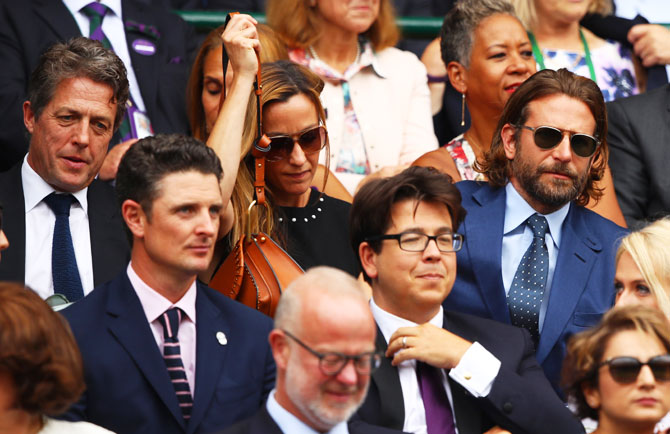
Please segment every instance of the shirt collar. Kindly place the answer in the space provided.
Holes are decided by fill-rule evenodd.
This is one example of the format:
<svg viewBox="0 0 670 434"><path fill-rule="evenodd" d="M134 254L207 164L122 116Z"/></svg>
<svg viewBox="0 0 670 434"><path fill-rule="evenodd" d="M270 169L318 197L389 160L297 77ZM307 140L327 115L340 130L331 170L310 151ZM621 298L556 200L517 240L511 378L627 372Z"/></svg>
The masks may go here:
<svg viewBox="0 0 670 434"><path fill-rule="evenodd" d="M143 281L137 274L133 268L131 261L127 268L127 273L130 281L139 299L148 321L150 324L154 321L167 310L173 307L177 307L181 309L193 323L196 323L196 313L195 304L197 292L195 279L194 281L181 299L174 303L169 300L157 292Z"/></svg>
<svg viewBox="0 0 670 434"><path fill-rule="evenodd" d="M43 199L56 190L37 174L27 161L28 155L25 155L21 169L21 173L24 196L24 204L26 213L30 211L36 206L43 201ZM71 193L75 198L86 214L88 214L87 197L87 191L88 187L77 192Z"/></svg>
<svg viewBox="0 0 670 434"><path fill-rule="evenodd" d="M503 234L506 235L520 226L533 214L537 213L516 190L510 181L505 187L506 195L506 199L504 223ZM551 214L539 214L546 218L548 224L551 237L557 247L560 247L561 233L562 225L569 211L571 202L570 202Z"/></svg>
<svg viewBox="0 0 670 434"><path fill-rule="evenodd" d="M282 407L275 399L275 389L273 389L268 398L266 405L267 411L283 433L302 434L318 434L318 432L306 424L294 415ZM349 434L346 420L332 427L326 434Z"/></svg>
<svg viewBox="0 0 670 434"><path fill-rule="evenodd" d="M93 1L91 0L63 0L63 1L68 9L73 12L78 12L87 5ZM109 8L116 16L121 17L121 0L101 0L100 2Z"/></svg>
<svg viewBox="0 0 670 434"><path fill-rule="evenodd" d="M373 316L387 343L388 343L390 338L396 330L402 327L413 327L419 325L411 321L397 316L386 311L377 305L376 305L373 296L370 300L370 305ZM443 309L441 305L436 315L428 322L436 327L443 328Z"/></svg>

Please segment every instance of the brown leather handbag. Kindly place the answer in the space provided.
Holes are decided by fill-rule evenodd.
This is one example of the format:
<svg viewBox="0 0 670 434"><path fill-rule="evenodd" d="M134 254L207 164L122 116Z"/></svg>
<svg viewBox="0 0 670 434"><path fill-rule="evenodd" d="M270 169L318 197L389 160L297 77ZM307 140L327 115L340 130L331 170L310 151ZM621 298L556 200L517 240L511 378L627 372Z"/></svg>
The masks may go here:
<svg viewBox="0 0 670 434"><path fill-rule="evenodd" d="M270 140L262 133L261 80L259 58L259 68L256 81L254 85L257 98L257 139L252 150L254 158L255 174L254 189L256 198L247 209L246 222L246 229L229 255L210 281L209 286L226 295L269 316L273 317L282 290L304 272L291 256L265 233L251 233L253 208L257 206L268 206L265 197L265 153L270 150ZM227 58L224 57L224 72L227 65Z"/></svg>

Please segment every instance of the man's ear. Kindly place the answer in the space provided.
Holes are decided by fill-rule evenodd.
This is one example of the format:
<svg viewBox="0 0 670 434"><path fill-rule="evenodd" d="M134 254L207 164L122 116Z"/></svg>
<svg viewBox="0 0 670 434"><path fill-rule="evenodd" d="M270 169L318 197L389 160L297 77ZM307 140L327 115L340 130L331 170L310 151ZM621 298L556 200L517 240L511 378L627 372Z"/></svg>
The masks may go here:
<svg viewBox="0 0 670 434"><path fill-rule="evenodd" d="M459 93L464 94L467 92L467 71L464 66L457 62L451 61L446 66L448 78L454 89L458 91Z"/></svg>
<svg viewBox="0 0 670 434"><path fill-rule="evenodd" d="M505 124L501 131L501 138L503 143L505 154L508 160L514 160L516 153L516 149L517 149L515 136L517 129L508 123L509 124Z"/></svg>
<svg viewBox="0 0 670 434"><path fill-rule="evenodd" d="M286 370L290 353L290 349L287 341L287 337L280 329L274 329L269 333L268 339L277 369Z"/></svg>
<svg viewBox="0 0 670 434"><path fill-rule="evenodd" d="M377 262L377 255L369 244L368 242L362 242L359 246L358 252L363 269L367 276L374 280L378 277Z"/></svg>
<svg viewBox="0 0 670 434"><path fill-rule="evenodd" d="M132 200L128 199L123 202L121 209L122 215L126 224L133 235L133 237L139 239L143 238L147 219L146 215L140 204Z"/></svg>
<svg viewBox="0 0 670 434"><path fill-rule="evenodd" d="M29 133L33 135L35 121L36 121L34 112L32 109L30 101L25 101L23 104L23 114L24 124Z"/></svg>

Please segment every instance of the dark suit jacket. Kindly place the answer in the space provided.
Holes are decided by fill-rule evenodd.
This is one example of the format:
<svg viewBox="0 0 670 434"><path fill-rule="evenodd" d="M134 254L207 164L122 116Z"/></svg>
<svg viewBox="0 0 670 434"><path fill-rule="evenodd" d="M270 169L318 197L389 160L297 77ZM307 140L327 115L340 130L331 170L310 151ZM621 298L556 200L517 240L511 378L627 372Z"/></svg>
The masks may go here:
<svg viewBox="0 0 670 434"><path fill-rule="evenodd" d="M108 184L94 179L87 191L89 225L94 283L97 286L115 277L127 265L130 255L129 243L124 231L125 225L120 214L113 189ZM3 203L3 229L10 243L10 247L2 253L2 261L0 261L0 281L15 281L23 283L25 278L25 240L26 230L32 230L25 227L24 195L21 178L21 162L8 171L0 174L0 203Z"/></svg>
<svg viewBox="0 0 670 434"><path fill-rule="evenodd" d="M670 85L639 95L607 103L608 113L608 143L610 147L609 163L611 168L618 200L629 227L634 228L644 225L645 220L668 214L670 210L670 178L667 173L670 162Z"/></svg>
<svg viewBox="0 0 670 434"><path fill-rule="evenodd" d="M206 433L223 428L254 414L263 403L274 384L275 368L267 337L273 326L271 319L198 283L196 301L196 368L194 406L190 421L185 424L179 408L177 398L161 353L156 343L140 302L124 270L115 280L93 290L90 295L63 311L72 329L82 354L87 388L80 402L72 406L63 417L69 420L86 420L119 433L165 434L176 433ZM227 345L221 345L215 336L221 331L227 338Z"/></svg>
<svg viewBox="0 0 670 434"><path fill-rule="evenodd" d="M61 0L0 1L0 62L3 66L0 70L0 111L3 115L0 119L0 171L6 170L20 160L27 150L28 142L23 122L22 105L27 98L27 87L30 75L37 65L42 52L52 44L81 35L75 20ZM126 28L126 37L132 64L147 111L155 133L188 133L188 125L185 104L185 93L191 58L197 47L193 30L178 16L167 9L139 3L133 0L122 0L122 12L124 25L130 21L153 26L161 33L157 41L144 33ZM139 54L131 46L136 39L146 39L155 43L157 49L155 55L147 56Z"/></svg>
<svg viewBox="0 0 670 434"><path fill-rule="evenodd" d="M613 305L615 294L613 288L615 265L614 259L618 240L626 234L626 230L589 210L572 204L562 227L561 244L554 273L545 319L536 354L537 359L551 383L558 390L559 379L567 339L573 334L595 325L605 311ZM511 323L501 272L501 256L506 194L504 188L493 189L485 183L469 181L455 183L462 195L462 203L468 214L459 231L465 235L465 245L457 254L458 272L452 292L444 303L446 309L468 313L506 323Z"/></svg>
<svg viewBox="0 0 670 434"><path fill-rule="evenodd" d="M559 434L583 432L582 425L570 412L555 393L535 359L533 343L527 331L493 321L461 313L445 311L443 328L472 342L477 341L501 361L501 367L488 396L484 398L475 398L456 382L449 378L457 427L460 434L480 434L497 425L516 434L530 433ZM380 368L373 373L367 399L356 415L366 422L395 429L402 429L405 417L403 396L397 368L391 365L391 358L383 358ZM385 353L388 344L378 329L376 348Z"/></svg>
<svg viewBox="0 0 670 434"><path fill-rule="evenodd" d="M220 434L284 434L279 427L269 414L264 404L261 409L252 417L245 420L219 433ZM349 434L399 434L401 431L394 430L381 427L373 426L361 421L349 421L348 426Z"/></svg>

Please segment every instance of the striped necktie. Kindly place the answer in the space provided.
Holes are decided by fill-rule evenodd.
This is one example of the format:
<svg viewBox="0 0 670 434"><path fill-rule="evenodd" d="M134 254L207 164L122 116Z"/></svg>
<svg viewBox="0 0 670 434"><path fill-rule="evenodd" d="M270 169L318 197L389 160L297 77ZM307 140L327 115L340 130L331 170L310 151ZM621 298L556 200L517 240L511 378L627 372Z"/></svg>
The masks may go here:
<svg viewBox="0 0 670 434"><path fill-rule="evenodd" d="M103 31L102 26L103 19L109 10L107 6L99 2L93 1L79 10L89 18L89 38L95 40L100 41L105 48L113 50L111 43ZM117 142L122 142L133 138L128 111L125 111L121 124L112 141L113 145ZM130 97L128 102L133 103Z"/></svg>
<svg viewBox="0 0 670 434"><path fill-rule="evenodd" d="M183 313L181 309L175 307L168 310L161 315L158 319L163 327L164 331L164 346L163 357L175 391L183 417L187 422L190 417L193 405L193 401L183 362L181 357L180 344L177 336Z"/></svg>

